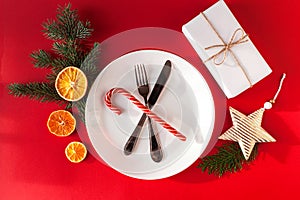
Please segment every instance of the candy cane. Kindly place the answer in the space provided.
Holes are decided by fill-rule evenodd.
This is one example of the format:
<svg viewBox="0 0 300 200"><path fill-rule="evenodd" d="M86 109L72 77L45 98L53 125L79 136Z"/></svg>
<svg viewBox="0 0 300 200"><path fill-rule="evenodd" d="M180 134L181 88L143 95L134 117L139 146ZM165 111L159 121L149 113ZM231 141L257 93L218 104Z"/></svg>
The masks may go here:
<svg viewBox="0 0 300 200"><path fill-rule="evenodd" d="M149 109L149 108L145 106L132 95L129 92L122 88L113 88L107 92L105 96L105 103L107 107L115 113L119 115L121 114L121 110L117 107L113 105L112 106L111 99L114 94L121 94L127 98L135 105L140 109L146 114L161 125L164 128L177 137L181 140L184 141L186 140L186 137L175 129L162 119L150 110Z"/></svg>

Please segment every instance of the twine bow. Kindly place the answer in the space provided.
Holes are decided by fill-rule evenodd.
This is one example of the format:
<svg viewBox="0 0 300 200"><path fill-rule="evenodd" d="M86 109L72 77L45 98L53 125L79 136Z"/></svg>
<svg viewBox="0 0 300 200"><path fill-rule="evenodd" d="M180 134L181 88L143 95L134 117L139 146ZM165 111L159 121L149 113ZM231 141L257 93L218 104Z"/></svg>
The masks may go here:
<svg viewBox="0 0 300 200"><path fill-rule="evenodd" d="M205 50L206 50L214 48L222 48L222 49L213 55L204 62L211 60L212 58L215 65L219 65L223 64L227 57L228 52L231 52L229 53L233 54L231 48L239 44L241 44L246 42L249 40L247 39L248 35L240 28L239 28L235 30L228 44L224 43L225 44L213 45L205 48ZM238 32L241 32L240 38L236 39ZM222 59L218 62L218 58L222 55Z"/></svg>
<svg viewBox="0 0 300 200"><path fill-rule="evenodd" d="M204 13L201 13L212 29L216 34L223 44L213 45L205 48L205 50L211 49L214 48L223 48L215 54L213 55L204 62L206 62L213 59L214 64L216 65L220 65L224 63L227 57L229 51L230 53L234 59L235 62L239 67L242 71L250 85L251 88L253 86L251 81L248 75L245 70L241 65L238 59L234 53L231 49L231 48L235 46L249 41L247 38L249 36L240 28L236 29L233 34L229 42L227 44L220 35ZM224 56L222 58L219 63L218 61L218 57L222 55ZM237 35L238 37L238 32L240 32L242 33L240 37L236 40Z"/></svg>

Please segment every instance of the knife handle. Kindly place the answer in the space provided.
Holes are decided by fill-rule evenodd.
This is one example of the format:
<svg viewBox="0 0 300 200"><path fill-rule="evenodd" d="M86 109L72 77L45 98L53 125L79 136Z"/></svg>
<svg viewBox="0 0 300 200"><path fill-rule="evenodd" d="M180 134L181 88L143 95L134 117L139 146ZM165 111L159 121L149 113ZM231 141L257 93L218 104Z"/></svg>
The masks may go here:
<svg viewBox="0 0 300 200"><path fill-rule="evenodd" d="M160 162L161 161L163 157L163 153L161 147L161 146L158 139L159 139L154 132L151 118L149 117L148 116L149 126L149 131L150 149L150 153L152 160L156 162Z"/></svg>
<svg viewBox="0 0 300 200"><path fill-rule="evenodd" d="M138 123L133 132L127 141L124 147L124 154L126 155L130 155L134 149L135 147L140 134L143 126L147 117L147 116L144 112Z"/></svg>

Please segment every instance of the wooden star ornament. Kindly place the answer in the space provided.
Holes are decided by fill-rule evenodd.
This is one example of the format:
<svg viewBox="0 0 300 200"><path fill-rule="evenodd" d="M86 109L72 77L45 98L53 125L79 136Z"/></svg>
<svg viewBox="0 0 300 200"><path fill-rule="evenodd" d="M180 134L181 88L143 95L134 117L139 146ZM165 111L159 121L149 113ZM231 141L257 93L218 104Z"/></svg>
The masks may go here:
<svg viewBox="0 0 300 200"><path fill-rule="evenodd" d="M274 104L277 97L282 87L283 81L287 75L284 73L281 79L279 87L273 99L267 102L265 102L264 107L259 109L252 113L247 116L235 109L231 107L229 108L233 124L234 125L218 138L224 140L229 140L233 141L238 142L244 156L246 160L248 160L255 145L255 143L270 142L275 142L276 140L261 127L262 120L264 111L272 108L272 104Z"/></svg>
<svg viewBox="0 0 300 200"><path fill-rule="evenodd" d="M276 140L261 127L262 118L265 108L261 108L247 116L235 109L231 107L229 108L233 124L233 126L220 136L219 139L228 140L238 142L244 156L246 160L248 160L255 144L255 143L270 142L275 142Z"/></svg>

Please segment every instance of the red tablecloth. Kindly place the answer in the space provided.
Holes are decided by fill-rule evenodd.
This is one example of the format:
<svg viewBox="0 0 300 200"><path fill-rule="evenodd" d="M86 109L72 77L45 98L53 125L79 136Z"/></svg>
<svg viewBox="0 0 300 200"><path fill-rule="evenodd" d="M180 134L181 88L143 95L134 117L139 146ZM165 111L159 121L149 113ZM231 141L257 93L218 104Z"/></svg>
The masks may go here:
<svg viewBox="0 0 300 200"><path fill-rule="evenodd" d="M267 100L273 97L282 73L286 71L287 75L283 88L273 109L265 113L263 127L277 139L277 143L269 143L260 145L258 158L238 173L228 174L221 178L203 173L197 167L198 161L181 173L172 177L155 181L146 181L134 179L123 175L97 161L93 156L88 156L85 161L79 164L72 164L65 158L64 149L69 142L80 139L76 133L66 138L57 138L48 132L46 122L50 112L61 107L53 103L44 104L24 98L15 98L7 94L7 84L13 82L43 81L48 71L34 68L30 61L29 54L35 49L50 49L51 42L43 37L40 24L48 18L54 18L58 3L63 5L66 1L2 0L0 6L0 144L0 199L167 199L208 199L297 199L300 176L300 149L299 124L300 116L299 71L299 35L300 3L295 0L284 1L264 0L227 0L228 5L273 70L272 74L247 91L235 98L228 101L229 105L247 114L259 108ZM154 26L181 31L181 26L214 3L216 0L190 0L186 1L180 0L125 1L117 0L104 1L88 0L83 1L72 0L73 8L78 9L82 19L89 19L95 29L92 40L100 42L113 35L132 28ZM231 125L231 118L227 115L224 131Z"/></svg>

